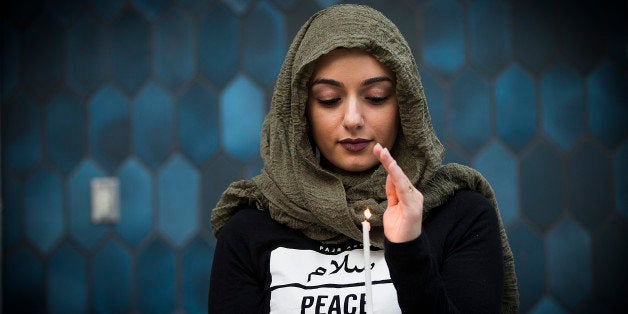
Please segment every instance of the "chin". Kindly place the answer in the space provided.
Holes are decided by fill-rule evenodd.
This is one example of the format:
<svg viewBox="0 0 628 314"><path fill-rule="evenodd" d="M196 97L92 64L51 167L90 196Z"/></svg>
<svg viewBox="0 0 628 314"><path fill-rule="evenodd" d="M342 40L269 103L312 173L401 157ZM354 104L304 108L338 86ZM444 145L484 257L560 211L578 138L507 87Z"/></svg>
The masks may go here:
<svg viewBox="0 0 628 314"><path fill-rule="evenodd" d="M341 167L340 168L346 171L353 172L361 172L369 170L376 166L379 163L366 162L368 163L352 163L341 165Z"/></svg>
<svg viewBox="0 0 628 314"><path fill-rule="evenodd" d="M330 160L326 158L322 154L321 164L323 167L333 171L359 172L367 171L379 165L379 161L374 157L372 159L365 156L358 156L352 155L346 156L335 156L336 158Z"/></svg>

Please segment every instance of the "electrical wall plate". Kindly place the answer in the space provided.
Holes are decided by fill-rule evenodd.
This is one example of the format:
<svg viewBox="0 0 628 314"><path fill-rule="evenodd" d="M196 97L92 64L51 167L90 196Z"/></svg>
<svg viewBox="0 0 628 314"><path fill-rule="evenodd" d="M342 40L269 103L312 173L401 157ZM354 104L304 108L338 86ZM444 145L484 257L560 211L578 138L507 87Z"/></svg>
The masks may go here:
<svg viewBox="0 0 628 314"><path fill-rule="evenodd" d="M120 201L119 180L115 177L103 177L99 178L93 178L91 181L91 215L92 223L97 224L114 224L118 222L120 218Z"/></svg>

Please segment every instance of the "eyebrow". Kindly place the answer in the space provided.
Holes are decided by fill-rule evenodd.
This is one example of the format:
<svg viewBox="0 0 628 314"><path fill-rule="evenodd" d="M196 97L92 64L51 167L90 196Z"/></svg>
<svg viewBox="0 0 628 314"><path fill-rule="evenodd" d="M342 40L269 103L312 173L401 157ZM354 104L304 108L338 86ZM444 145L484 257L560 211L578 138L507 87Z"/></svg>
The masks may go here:
<svg viewBox="0 0 628 314"><path fill-rule="evenodd" d="M370 85L375 83L388 81L389 82L394 83L393 80L388 77L382 76L384 77L378 77L370 78L364 81L363 81L361 85L364 86Z"/></svg>
<svg viewBox="0 0 628 314"><path fill-rule="evenodd" d="M340 82L332 79L320 78L322 79L317 79L310 83L308 87L311 87L318 84L323 84L330 85L338 87L342 87L344 85ZM366 86L380 82L388 81L389 82L394 83L393 80L388 77L384 76L380 77L375 77L364 80L361 84L361 86Z"/></svg>

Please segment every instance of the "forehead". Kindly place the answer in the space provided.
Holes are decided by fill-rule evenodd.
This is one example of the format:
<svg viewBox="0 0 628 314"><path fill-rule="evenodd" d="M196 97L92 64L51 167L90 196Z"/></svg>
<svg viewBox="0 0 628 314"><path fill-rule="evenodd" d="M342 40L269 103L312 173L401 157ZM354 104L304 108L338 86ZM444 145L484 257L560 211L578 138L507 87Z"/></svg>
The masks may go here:
<svg viewBox="0 0 628 314"><path fill-rule="evenodd" d="M320 57L315 63L312 78L319 78L325 76L346 76L350 75L367 76L373 77L378 76L387 76L393 79L394 73L378 61L375 57L363 50L356 48L349 49L345 48L338 48Z"/></svg>

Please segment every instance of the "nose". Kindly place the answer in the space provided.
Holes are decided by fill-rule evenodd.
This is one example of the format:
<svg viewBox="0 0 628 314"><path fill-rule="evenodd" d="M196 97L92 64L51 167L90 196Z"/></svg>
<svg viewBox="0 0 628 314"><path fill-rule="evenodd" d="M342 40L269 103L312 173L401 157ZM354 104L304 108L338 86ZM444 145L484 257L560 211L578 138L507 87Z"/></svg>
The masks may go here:
<svg viewBox="0 0 628 314"><path fill-rule="evenodd" d="M354 129L358 129L364 126L364 119L361 107L358 100L354 97L350 97L347 102L345 113L343 121L343 125L345 128L350 130Z"/></svg>

